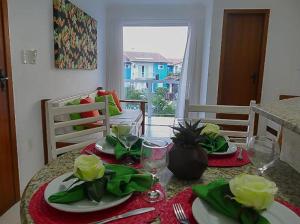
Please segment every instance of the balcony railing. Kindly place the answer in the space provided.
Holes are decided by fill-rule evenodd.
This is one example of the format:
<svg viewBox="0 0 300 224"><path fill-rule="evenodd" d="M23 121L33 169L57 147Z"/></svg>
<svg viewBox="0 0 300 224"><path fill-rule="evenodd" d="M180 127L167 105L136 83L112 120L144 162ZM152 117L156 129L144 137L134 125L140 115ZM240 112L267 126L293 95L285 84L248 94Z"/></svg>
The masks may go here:
<svg viewBox="0 0 300 224"><path fill-rule="evenodd" d="M163 80L145 79L138 79L130 80L126 79L125 82L126 98L131 99L140 99L147 100L148 104L147 103L146 115L150 118L154 116L174 117L176 109L178 96L179 84L180 81L177 79L167 79ZM130 104L126 107L131 108L135 106Z"/></svg>

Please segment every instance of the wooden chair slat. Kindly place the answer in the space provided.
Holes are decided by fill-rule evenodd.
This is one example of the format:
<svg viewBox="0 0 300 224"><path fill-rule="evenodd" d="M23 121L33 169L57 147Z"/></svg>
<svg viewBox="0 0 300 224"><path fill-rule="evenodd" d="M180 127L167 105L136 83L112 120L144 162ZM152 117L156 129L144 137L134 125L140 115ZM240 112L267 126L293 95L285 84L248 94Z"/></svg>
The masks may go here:
<svg viewBox="0 0 300 224"><path fill-rule="evenodd" d="M75 105L65 106L55 107L51 107L51 110L53 110L53 114L56 115L68 114L73 113L78 113L90 111L96 110L100 110L105 109L105 103L103 102L98 102L96 103L85 104Z"/></svg>
<svg viewBox="0 0 300 224"><path fill-rule="evenodd" d="M47 147L48 151L47 155L48 159L48 162L52 160L57 158L58 155L72 150L82 148L97 141L96 137L92 139L88 138L85 140L84 138L89 136L93 134L99 133L99 137L105 137L110 131L110 127L108 105L108 100L105 96L105 101L100 103L95 103L85 104L70 106L59 106L51 101L46 101L45 104L46 119ZM61 122L55 120L56 116L60 115L85 112L94 110L101 110L102 115L94 117L80 119ZM101 120L104 124L101 126L96 126L92 128L86 129L79 131L75 131L70 133L58 135L56 132L56 129L71 126L85 124L91 124ZM77 139L74 143L68 145L60 148L56 148L58 143L62 144L67 143L71 139Z"/></svg>
<svg viewBox="0 0 300 224"><path fill-rule="evenodd" d="M212 118L206 117L201 119L203 123L212 123L220 125L224 125L230 130L221 130L221 134L228 136L230 139L237 138L244 138L246 142L239 142L235 144L245 147L247 142L249 138L253 136L254 128L254 124L255 114L251 108L255 105L255 101L251 101L249 106L243 106L221 105L190 105L188 100L186 100L185 105L185 113L184 117L189 119L189 113L193 112L202 113L226 114L239 115L249 115L247 120L236 119L230 118L232 119L226 119ZM247 131L237 131L229 126L247 126ZM232 128L234 130L231 130L228 128Z"/></svg>
<svg viewBox="0 0 300 224"><path fill-rule="evenodd" d="M188 111L191 112L199 112L216 113L235 114L249 114L250 107L248 106L237 106L219 105L189 105L188 107Z"/></svg>
<svg viewBox="0 0 300 224"><path fill-rule="evenodd" d="M97 139L91 139L93 140L88 140L80 143L74 144L60 148L57 149L57 155L58 155L74 150L83 148L89 145L97 142Z"/></svg>
<svg viewBox="0 0 300 224"><path fill-rule="evenodd" d="M101 115L99 116L87 118L84 118L80 119L67 121L63 122L59 122L54 124L55 129L66 127L78 125L83 124L93 123L98 121L105 120L105 116L103 115Z"/></svg>
<svg viewBox="0 0 300 224"><path fill-rule="evenodd" d="M99 127L83 130L61 135L56 135L55 137L55 141L58 142L64 141L69 139L81 137L87 135L94 134L100 132L106 131L106 126L101 126L103 127Z"/></svg>

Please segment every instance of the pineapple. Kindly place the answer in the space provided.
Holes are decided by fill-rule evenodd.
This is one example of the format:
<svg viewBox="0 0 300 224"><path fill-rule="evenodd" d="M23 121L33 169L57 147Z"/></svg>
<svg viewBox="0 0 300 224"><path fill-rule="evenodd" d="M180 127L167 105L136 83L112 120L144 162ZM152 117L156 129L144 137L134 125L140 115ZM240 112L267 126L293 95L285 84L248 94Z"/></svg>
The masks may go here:
<svg viewBox="0 0 300 224"><path fill-rule="evenodd" d="M200 134L205 127L206 126L199 127L200 120L193 124L190 122L185 121L185 126L184 126L181 124L179 124L179 127L172 127L174 130L179 131L174 135L176 136L171 138L174 143L177 144L184 146L195 146L195 147L201 143L204 142L205 138L202 134L201 136Z"/></svg>
<svg viewBox="0 0 300 224"><path fill-rule="evenodd" d="M192 180L193 179L199 179L202 175L206 169L208 164L208 159L206 150L202 149L200 143L204 142L205 137L200 134L204 127L199 127L200 120L193 124L191 123L185 122L185 125L179 124L179 127L173 127L174 130L178 131L172 139L174 144L172 148L169 152L169 163L168 168L174 175L180 179Z"/></svg>

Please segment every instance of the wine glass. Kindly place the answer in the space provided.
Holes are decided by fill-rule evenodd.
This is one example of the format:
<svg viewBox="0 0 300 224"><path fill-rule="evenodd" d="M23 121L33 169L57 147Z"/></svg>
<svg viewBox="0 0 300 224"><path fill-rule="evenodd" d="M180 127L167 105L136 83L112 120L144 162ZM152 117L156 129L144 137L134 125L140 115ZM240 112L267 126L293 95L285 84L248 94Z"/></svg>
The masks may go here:
<svg viewBox="0 0 300 224"><path fill-rule="evenodd" d="M133 145L137 142L139 138L138 135L138 128L136 123L134 122L130 123L122 123L117 125L117 137L119 141L123 144L125 148L129 151Z"/></svg>
<svg viewBox="0 0 300 224"><path fill-rule="evenodd" d="M137 123L133 122L129 123L122 123L117 125L117 132L116 134L119 141L123 144L127 151L130 151L132 146L139 140L138 133L138 127ZM123 161L123 163L127 165L131 165L134 164L135 161L131 158L128 155Z"/></svg>
<svg viewBox="0 0 300 224"><path fill-rule="evenodd" d="M145 193L144 198L146 201L151 202L155 202L163 200L165 197L164 193L161 191L155 183L158 178L156 175L166 167L168 162L167 155L168 148L168 144L166 141L154 139L145 139L142 144L141 159L141 164L145 170L151 173L153 178L153 182L151 190Z"/></svg>
<svg viewBox="0 0 300 224"><path fill-rule="evenodd" d="M278 142L267 137L263 136L255 136L250 138L249 142L247 144L247 151L248 157L251 162L256 168L258 172L258 175L263 175L266 170L273 165L274 162L278 159L279 155L279 146Z"/></svg>

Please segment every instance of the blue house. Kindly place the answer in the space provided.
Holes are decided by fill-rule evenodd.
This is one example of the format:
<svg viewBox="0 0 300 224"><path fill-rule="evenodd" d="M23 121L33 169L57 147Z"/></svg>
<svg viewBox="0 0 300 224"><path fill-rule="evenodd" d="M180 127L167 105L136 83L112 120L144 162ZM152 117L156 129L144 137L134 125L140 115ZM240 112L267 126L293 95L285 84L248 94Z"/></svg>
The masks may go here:
<svg viewBox="0 0 300 224"><path fill-rule="evenodd" d="M130 79L152 79L161 80L165 79L168 75L169 74L168 65L168 59L167 59L160 54L159 53L141 52L124 52L123 60L124 62L124 77L126 80L129 76L130 73L131 75Z"/></svg>
<svg viewBox="0 0 300 224"><path fill-rule="evenodd" d="M124 52L123 58L124 62L124 79L136 80L137 79L163 80L169 75L170 71L169 62L167 58L158 53L142 52ZM168 84L158 83L153 85L154 91L158 87L164 87L168 88Z"/></svg>

